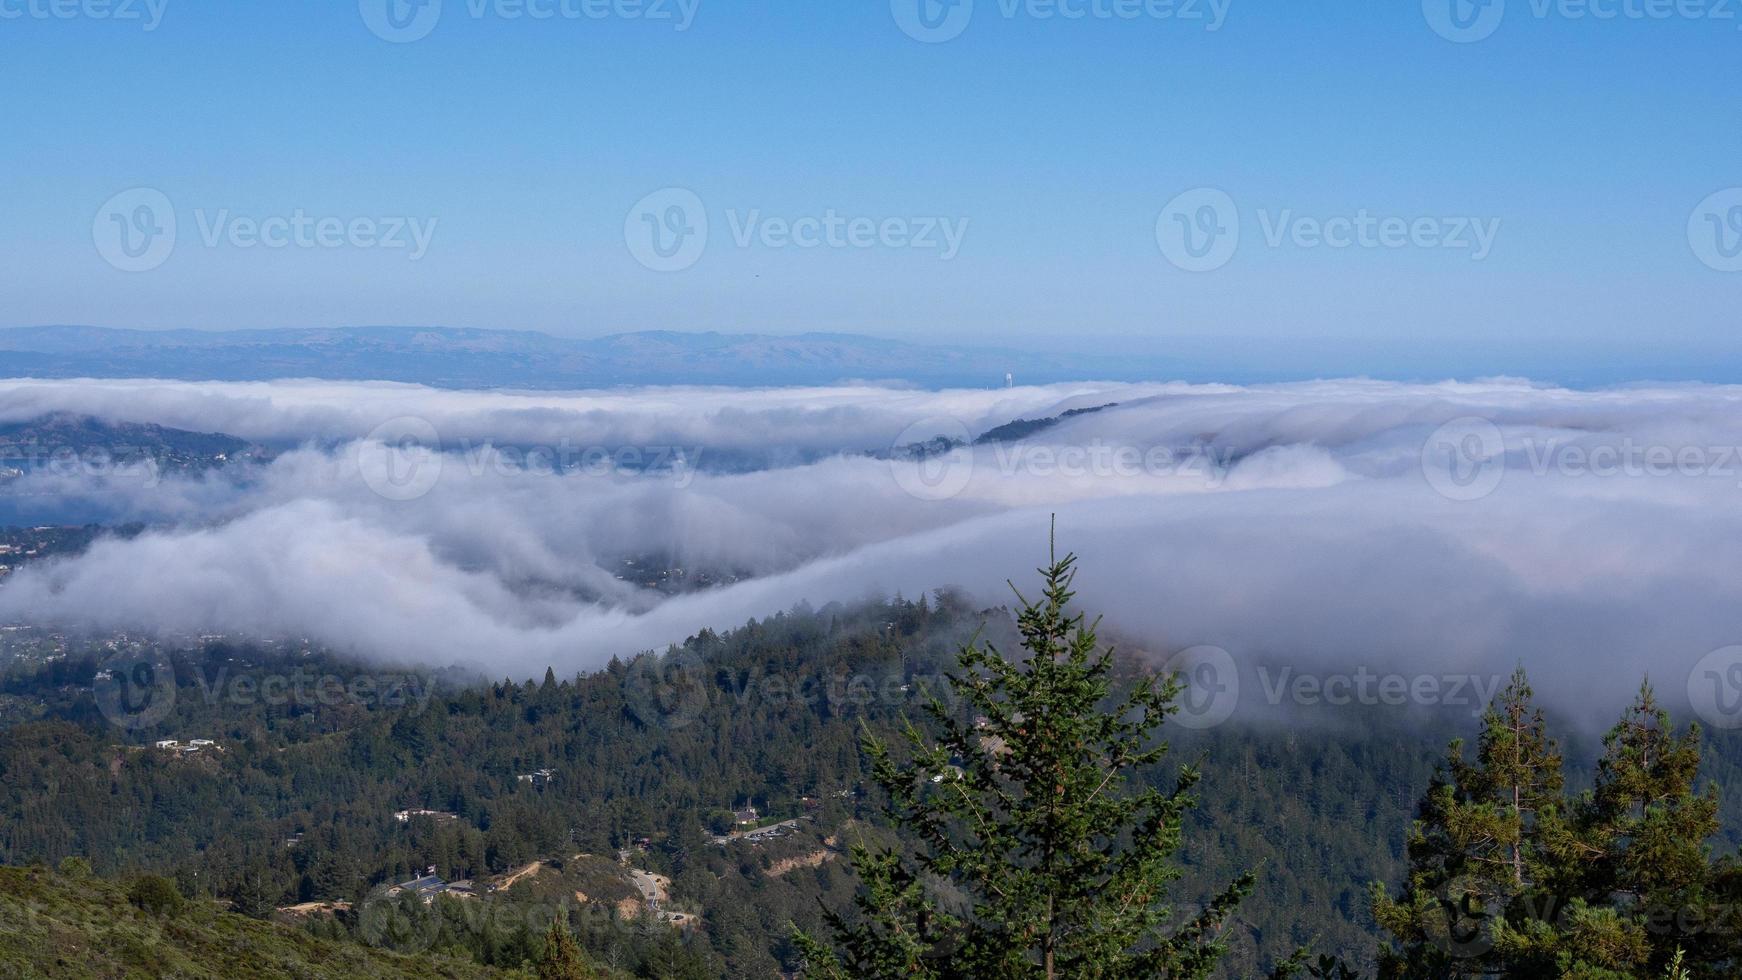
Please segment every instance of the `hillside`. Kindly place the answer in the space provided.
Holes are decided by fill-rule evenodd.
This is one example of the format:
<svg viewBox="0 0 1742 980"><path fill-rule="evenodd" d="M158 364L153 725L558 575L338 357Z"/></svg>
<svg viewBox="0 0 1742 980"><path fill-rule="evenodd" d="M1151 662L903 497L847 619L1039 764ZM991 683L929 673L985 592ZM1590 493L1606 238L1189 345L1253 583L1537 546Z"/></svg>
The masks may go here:
<svg viewBox="0 0 1742 980"><path fill-rule="evenodd" d="M262 980L319 980L323 978L450 978L462 980L529 976L440 956L403 956L351 942L320 939L302 931L218 910L213 902L186 902L178 911L159 917L131 905L123 884L94 877L62 875L41 869L0 868L0 975L23 978L211 978L215 980L245 976Z"/></svg>
<svg viewBox="0 0 1742 980"><path fill-rule="evenodd" d="M0 423L0 460L22 460L45 465L70 453L84 461L93 453L101 453L118 464L148 459L170 468L200 468L259 452L246 441L220 433L200 433L148 423L109 421L71 413L53 413L22 421Z"/></svg>

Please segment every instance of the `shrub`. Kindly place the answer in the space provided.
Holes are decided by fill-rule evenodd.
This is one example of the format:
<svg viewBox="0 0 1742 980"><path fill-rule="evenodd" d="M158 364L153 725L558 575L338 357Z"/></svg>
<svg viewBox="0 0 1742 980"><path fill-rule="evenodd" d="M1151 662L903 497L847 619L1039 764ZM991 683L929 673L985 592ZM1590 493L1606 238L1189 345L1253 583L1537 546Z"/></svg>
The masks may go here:
<svg viewBox="0 0 1742 980"><path fill-rule="evenodd" d="M183 900L174 883L163 877L149 875L138 878L130 887L127 896L129 902L147 914L161 916L171 916L180 911Z"/></svg>

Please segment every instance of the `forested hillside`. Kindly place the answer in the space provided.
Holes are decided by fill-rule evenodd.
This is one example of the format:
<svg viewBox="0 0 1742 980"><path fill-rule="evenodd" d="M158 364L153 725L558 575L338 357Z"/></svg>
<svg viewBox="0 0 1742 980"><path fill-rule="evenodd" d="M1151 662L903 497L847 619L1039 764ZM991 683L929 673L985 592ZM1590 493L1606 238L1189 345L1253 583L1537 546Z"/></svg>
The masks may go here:
<svg viewBox="0 0 1742 980"><path fill-rule="evenodd" d="M531 973L498 971L460 958L404 955L317 936L224 911L210 902L171 901L157 905L145 899L147 890L97 878L70 868L58 874L44 869L0 868L0 973L10 977L100 978L173 976L187 980L221 980L243 976L274 980L339 980L363 976L394 980L480 980L530 977Z"/></svg>
<svg viewBox="0 0 1742 980"><path fill-rule="evenodd" d="M157 871L197 901L221 898L243 913L298 922L314 932L399 949L467 954L481 964L517 966L554 913L567 918L594 959L645 976L766 976L798 966L793 929L820 930L822 908L846 908L859 884L840 858L851 843L886 838L882 800L870 781L859 738L919 716L921 690L944 692L957 649L977 631L1014 649L1009 611L973 609L948 596L796 611L721 634L705 632L662 656L618 661L594 675L515 684L359 665L312 650L264 650L215 639L175 649L110 638L53 660L13 663L0 690L15 720L0 739L0 863L17 865L83 856L102 874ZM1407 721L1400 714L1352 709L1326 721L1258 727L1230 724L1204 731L1164 726L1175 762L1195 762L1203 772L1183 851L1182 895L1198 896L1246 871L1257 881L1228 928L1236 976L1267 969L1306 943L1370 965L1377 947L1368 888L1402 880L1408 828L1449 736L1465 734L1471 718ZM1708 738L1705 770L1725 787L1726 833L1736 832L1739 751L1731 741ZM468 882L473 895L408 904L386 900L381 890L433 870L445 882ZM144 700L111 703L116 679L151 677ZM1589 743L1568 749L1570 781L1588 784ZM647 874L670 879L666 894L646 903L631 890ZM1118 658L1126 678L1140 676L1139 659ZM1172 779L1172 765L1147 773L1159 785Z"/></svg>

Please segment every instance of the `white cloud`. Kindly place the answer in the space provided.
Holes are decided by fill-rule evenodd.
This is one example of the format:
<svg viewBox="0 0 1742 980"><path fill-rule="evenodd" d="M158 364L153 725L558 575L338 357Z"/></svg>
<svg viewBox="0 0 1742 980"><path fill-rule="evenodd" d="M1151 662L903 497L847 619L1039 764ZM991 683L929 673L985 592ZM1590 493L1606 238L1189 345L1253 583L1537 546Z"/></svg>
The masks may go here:
<svg viewBox="0 0 1742 980"><path fill-rule="evenodd" d="M311 637L346 650L536 675L548 664L577 669L795 605L957 585L993 603L1042 560L1048 516L1057 512L1062 544L1083 555L1082 600L1124 635L1156 653L1211 643L1242 657L1348 669L1501 670L1523 661L1559 691L1606 706L1620 701L1650 668L1676 686L1707 651L1742 641L1742 611L1730 584L1742 579L1742 416L1739 389L1695 386L1577 392L1512 381L1406 385L1357 380L1274 386L1076 385L991 391L646 389L529 394L440 391L404 385L9 382L0 393L0 420L59 409L286 442L353 440L395 415L428 417L448 440L691 447L757 463L748 472L556 474L495 465L488 453L450 452L430 493L401 503L374 494L357 472L357 445L292 450L244 481L221 475L142 481L33 473L12 488L45 501L75 501L164 526L132 541L105 541L79 559L26 569L0 588L0 618L183 630L266 631ZM1119 408L1074 418L1019 445L975 448L961 493L940 501L913 497L887 461L837 453L879 448L918 419L956 416L975 433L1005 421L1112 402ZM1442 424L1466 416L1493 420L1508 449L1499 486L1481 499L1458 501L1438 494L1422 472L1422 448ZM738 584L671 599L613 577L623 556L664 552L688 570L710 567L750 573ZM1700 465L1652 468L1664 451ZM783 456L805 462L756 469Z"/></svg>

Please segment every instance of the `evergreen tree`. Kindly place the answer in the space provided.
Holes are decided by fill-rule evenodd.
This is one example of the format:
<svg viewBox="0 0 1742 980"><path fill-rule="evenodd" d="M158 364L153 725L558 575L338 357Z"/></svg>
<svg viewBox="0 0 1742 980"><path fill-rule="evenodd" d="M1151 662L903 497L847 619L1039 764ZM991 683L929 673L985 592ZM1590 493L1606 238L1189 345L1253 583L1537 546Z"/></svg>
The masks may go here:
<svg viewBox="0 0 1742 980"><path fill-rule="evenodd" d="M1168 747L1154 738L1180 691L1175 678L1140 677L1122 699L1114 696L1112 652L1098 645L1094 626L1070 611L1075 558L1053 555L1038 601L1022 600L1017 622L1027 659L1008 659L976 638L962 649L949 685L977 717L967 720L932 695L928 709L936 737L909 723L905 731L913 757L903 765L883 742L867 735L865 749L896 824L916 838L913 855L856 845L852 859L863 884L855 917L828 912L836 948L802 933L797 940L812 976L866 980L888 977L1199 977L1209 975L1224 951L1218 932L1253 881L1246 875L1213 897L1203 909L1176 918L1166 893L1180 872L1173 859L1198 773L1187 766L1170 791L1131 788L1134 775L1161 764Z"/></svg>
<svg viewBox="0 0 1742 980"><path fill-rule="evenodd" d="M1679 952L1694 951L1684 963L1700 975L1722 976L1707 969L1730 959L1722 948L1731 930L1713 928L1728 912L1713 902L1710 891L1713 873L1707 842L1719 829L1715 789L1696 793L1695 784L1700 766L1700 728L1696 725L1678 736L1667 712L1658 707L1652 687L1646 681L1633 704L1604 738L1605 752L1598 765L1594 790L1582 796L1566 829L1552 842L1569 867L1568 877L1582 902L1611 909L1616 921L1607 941L1594 950L1563 943L1563 958L1661 973ZM1626 959L1610 955L1611 950L1626 950Z"/></svg>
<svg viewBox="0 0 1742 980"><path fill-rule="evenodd" d="M1375 915L1395 944L1381 953L1381 977L1537 976L1603 980L1682 973L1696 978L1736 976L1735 906L1719 899L1729 872L1710 863L1707 841L1718 829L1716 793L1694 790L1700 759L1698 726L1679 736L1647 684L1606 738L1593 789L1568 806L1561 798L1560 755L1543 730L1541 714L1530 706L1530 690L1521 671L1487 714L1476 763L1467 765L1456 742L1446 769L1425 798L1409 845L1410 878L1398 900L1375 888Z"/></svg>
<svg viewBox="0 0 1742 980"><path fill-rule="evenodd" d="M587 980L595 975L588 967L579 948L565 925L559 921L552 924L546 935L544 946L536 965L537 977L541 980Z"/></svg>
<svg viewBox="0 0 1742 980"><path fill-rule="evenodd" d="M1532 923L1561 913L1551 890L1558 877L1553 857L1540 845L1539 827L1558 824L1563 803L1562 759L1558 745L1550 739L1522 667L1485 713L1474 763L1466 760L1462 739L1451 743L1445 765L1420 803L1419 816L1408 838L1410 870L1403 896L1393 900L1381 885L1373 889L1376 922L1396 940L1393 948L1380 951L1382 977L1483 977L1517 967L1532 954L1517 934L1535 929Z"/></svg>

